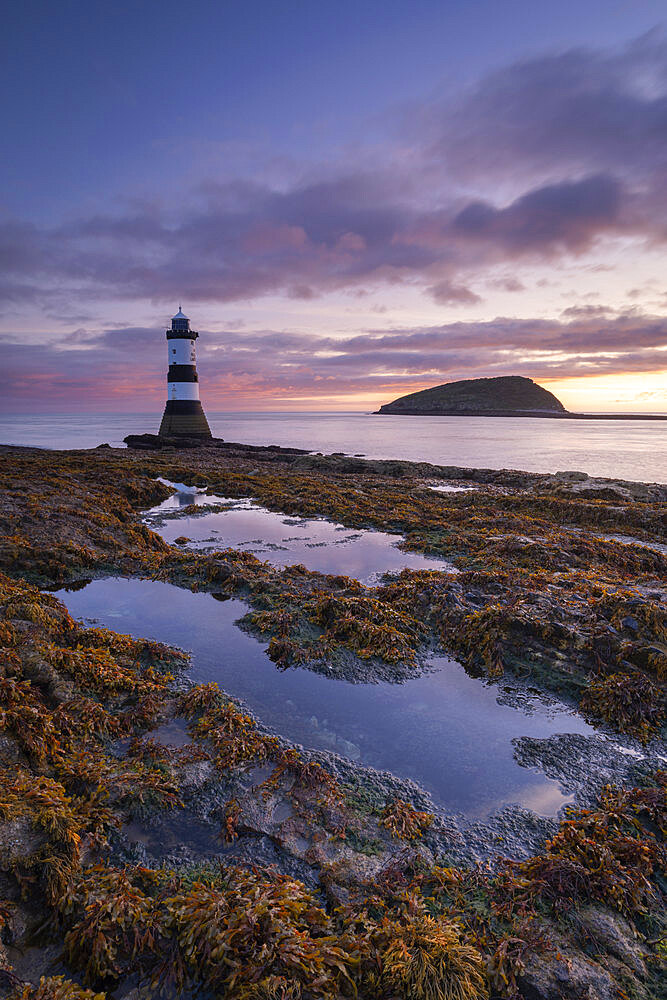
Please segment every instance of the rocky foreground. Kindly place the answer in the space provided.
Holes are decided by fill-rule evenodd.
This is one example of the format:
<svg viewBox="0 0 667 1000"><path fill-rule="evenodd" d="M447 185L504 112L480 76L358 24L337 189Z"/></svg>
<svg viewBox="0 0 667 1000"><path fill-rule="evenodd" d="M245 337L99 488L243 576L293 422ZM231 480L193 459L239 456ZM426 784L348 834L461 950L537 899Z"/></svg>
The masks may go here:
<svg viewBox="0 0 667 1000"><path fill-rule="evenodd" d="M178 448L145 438L139 449L59 452L3 448L0 476L0 854L3 995L26 998L205 994L235 998L500 998L598 1000L665 997L665 833L667 826L664 695L667 678L666 486L591 479L580 473L545 475L364 460L218 443ZM427 649L442 648L482 678L510 677L565 698L612 739L597 755L585 737L521 741L516 753L527 766L539 766L573 792L577 804L559 824L511 809L487 826L434 814L419 788L329 755L291 746L214 685L191 685L185 655L166 646L76 624L59 601L43 590L109 574L158 578L183 587L242 597L250 608L244 624L263 638L277 667L326 670L352 681L407 678L420 669ZM251 496L270 509L402 533L405 547L446 557L459 572L407 571L377 587L295 566L279 570L237 550L198 554L168 545L142 523L141 512L171 495L159 476L231 497ZM137 830L202 830L210 834L211 848L158 859L129 834ZM453 482L476 486L473 493L439 493L430 487ZM164 736L181 726L188 732L176 747Z"/></svg>

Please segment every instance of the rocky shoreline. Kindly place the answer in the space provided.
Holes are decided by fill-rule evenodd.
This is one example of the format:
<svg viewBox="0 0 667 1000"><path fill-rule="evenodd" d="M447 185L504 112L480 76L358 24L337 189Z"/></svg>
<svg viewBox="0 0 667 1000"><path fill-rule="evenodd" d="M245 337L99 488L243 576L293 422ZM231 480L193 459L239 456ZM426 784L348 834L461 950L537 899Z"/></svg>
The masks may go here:
<svg viewBox="0 0 667 1000"><path fill-rule="evenodd" d="M76 998L92 989L120 999L161 987L173 996L192 989L239 998L434 997L439 982L462 996L512 999L659 997L664 984L664 838L666 819L664 694L667 675L666 556L648 545L664 542L667 486L588 478L584 473L535 474L351 458L219 442L151 442L147 434L127 448L55 453L3 447L0 477L0 638L4 659L0 724L0 847L5 995ZM516 759L553 777L573 796L576 808L557 822L508 806L488 824L438 812L419 786L327 752L291 745L214 685L191 685L185 656L166 647L80 626L45 590L104 575L147 577L245 600L245 626L263 638L277 667L332 671L348 681L405 678L419 670L425 650L436 645L491 683L504 676L518 699L527 684L577 706L598 727L599 736L517 740ZM450 559L457 573L407 570L375 587L297 567L276 568L236 549L198 553L168 545L142 522L142 512L172 494L157 476L231 497L252 496L268 509L402 534L406 548ZM432 983L418 992L414 975L425 953L433 962ZM445 482L477 487L465 493L439 493L431 487Z"/></svg>

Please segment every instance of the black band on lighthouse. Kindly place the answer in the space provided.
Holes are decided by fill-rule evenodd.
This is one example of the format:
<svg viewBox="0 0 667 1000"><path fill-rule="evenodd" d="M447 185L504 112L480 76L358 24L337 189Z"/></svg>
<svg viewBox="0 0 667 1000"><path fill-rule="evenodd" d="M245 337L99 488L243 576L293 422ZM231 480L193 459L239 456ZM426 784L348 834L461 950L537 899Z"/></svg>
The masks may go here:
<svg viewBox="0 0 667 1000"><path fill-rule="evenodd" d="M167 382L198 382L198 376L194 365L175 364L171 364L168 369Z"/></svg>
<svg viewBox="0 0 667 1000"><path fill-rule="evenodd" d="M199 400L168 400L165 407L164 416L181 416L196 415L200 414L204 416L202 405Z"/></svg>
<svg viewBox="0 0 667 1000"><path fill-rule="evenodd" d="M188 339L193 340L197 339L199 335L197 331L189 330L167 330L166 333L167 340L178 339Z"/></svg>

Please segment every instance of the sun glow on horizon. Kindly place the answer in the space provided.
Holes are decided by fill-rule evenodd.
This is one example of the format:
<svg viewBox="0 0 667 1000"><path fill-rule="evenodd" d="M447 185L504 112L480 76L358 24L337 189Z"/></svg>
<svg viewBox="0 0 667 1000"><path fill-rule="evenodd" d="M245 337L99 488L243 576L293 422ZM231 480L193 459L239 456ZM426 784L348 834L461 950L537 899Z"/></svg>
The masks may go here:
<svg viewBox="0 0 667 1000"><path fill-rule="evenodd" d="M632 373L613 375L596 375L548 380L541 380L540 384L556 395L569 410L583 412L618 412L667 413L667 369L661 372Z"/></svg>

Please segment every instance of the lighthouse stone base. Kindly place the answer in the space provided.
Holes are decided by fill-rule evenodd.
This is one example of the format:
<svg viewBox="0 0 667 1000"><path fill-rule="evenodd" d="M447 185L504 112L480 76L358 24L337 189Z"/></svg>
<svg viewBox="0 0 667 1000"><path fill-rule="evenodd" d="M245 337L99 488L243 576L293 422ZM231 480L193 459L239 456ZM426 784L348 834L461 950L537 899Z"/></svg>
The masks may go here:
<svg viewBox="0 0 667 1000"><path fill-rule="evenodd" d="M166 404L159 430L159 437L187 437L212 438L212 434L200 400L168 400Z"/></svg>

